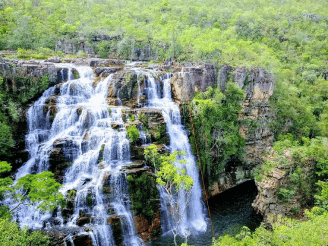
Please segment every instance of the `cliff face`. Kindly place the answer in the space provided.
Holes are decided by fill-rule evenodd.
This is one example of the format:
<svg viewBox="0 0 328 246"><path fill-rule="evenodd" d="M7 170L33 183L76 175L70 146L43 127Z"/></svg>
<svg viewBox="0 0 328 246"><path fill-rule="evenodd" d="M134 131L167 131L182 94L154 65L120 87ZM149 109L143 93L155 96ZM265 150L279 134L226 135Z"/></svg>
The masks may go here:
<svg viewBox="0 0 328 246"><path fill-rule="evenodd" d="M290 149L286 149L280 157L275 157L275 152L271 151L265 159L269 161L277 162L281 161L277 167L272 169L268 174L263 176L261 181L255 183L258 189L258 194L252 205L255 210L256 211L263 216L264 221L268 224L276 221L278 216L301 216L304 208L313 202L314 184L314 175L315 161L309 159L302 163L295 161L291 155ZM302 166L301 173L296 169Z"/></svg>
<svg viewBox="0 0 328 246"><path fill-rule="evenodd" d="M213 64L203 64L198 66L191 64L174 64L170 65L160 65L155 68L163 74L167 72L173 72L171 82L173 99L180 105L193 99L196 92L204 92L209 85L213 87L218 86L224 92L229 79L245 91L245 99L242 104L243 109L239 116L240 120L250 119L254 122L250 125L241 125L239 132L246 139L246 154L243 159L243 164L233 166L227 170L217 182L211 188L211 195L217 194L249 179L254 166L261 164L262 160L262 156L271 146L273 139L273 134L269 127L270 122L274 120L275 116L271 110L269 102L269 98L273 94L274 82L271 74L262 69L257 68L248 70L244 67L240 67L234 68L228 65L224 65L218 72ZM114 106L122 104L131 108L136 108L137 92L137 75L134 69L121 71L124 66L124 61L118 60L91 58L68 59L56 58L51 58L44 62L36 61L10 60L0 58L0 75L6 80L7 88L11 90L19 89L20 86L18 78L25 78L29 77L37 80L44 76L48 76L50 83L49 85L60 84L68 79L68 70L60 68L60 63L64 62L79 65L87 65L93 67L96 76L95 83L96 85L102 77L106 77L113 73L115 84L108 93L108 104ZM22 131L16 136L20 136L20 140L16 142L21 144L20 151L23 151L24 139L26 131L26 127L21 127ZM142 91L146 84L145 78L139 78L139 86ZM50 104L48 110L55 110L55 105L51 105L51 100L49 100ZM142 103L146 98L141 95L139 99ZM121 102L117 101L117 94L119 91ZM78 74L73 71L74 76ZM22 125L26 124L26 122L22 122ZM25 159L18 163L22 163Z"/></svg>
<svg viewBox="0 0 328 246"><path fill-rule="evenodd" d="M218 86L224 93L228 81L232 81L237 84L239 88L243 89L245 93L245 98L242 104L243 109L239 116L240 120L252 119L252 124L242 124L239 129L240 135L246 139L245 155L241 164L225 168L226 170L218 181L214 183L210 190L210 195L213 196L233 187L238 184L251 179L251 173L254 167L262 163L262 156L266 151L270 149L273 139L273 133L269 127L270 122L274 121L275 116L270 107L269 98L273 94L274 84L272 75L265 70L257 68L248 70L244 67L233 68L228 65L223 66L218 72L216 77L215 67L211 64L205 64L197 67L183 67L180 72L174 74L171 81L175 101L180 104L185 103L193 99L195 92L204 92L208 86Z"/></svg>
<svg viewBox="0 0 328 246"><path fill-rule="evenodd" d="M255 124L251 125L241 125L239 131L246 141L246 154L243 159L243 163L227 168L218 181L210 188L210 195L214 196L245 181L250 179L253 168L262 163L262 156L271 146L273 135L269 127L269 123L274 120L274 115L270 108L269 99L273 92L274 83L271 75L263 69L256 69L248 70L243 67L233 68L229 66L223 66L217 73L214 64L192 65L174 64L170 65L160 65L156 67L159 75L165 75L168 71L172 73L171 85L173 99L180 105L193 99L196 91L203 92L210 86L218 86L223 92L229 79L245 91L245 99L242 104L243 109L239 116L240 119L252 119ZM107 102L109 106L115 106L122 105L126 107L123 117L125 122L123 127L127 128L134 125L139 129L148 128L146 138L157 144L160 151L167 152L166 145L170 142L165 130L166 126L161 112L154 110L148 110L139 108L146 101L145 93L138 94L138 86L142 92L147 86L147 77L138 75L134 69L124 68L124 61L93 58L89 59L69 59L53 58L43 62L35 61L8 60L0 58L0 74L5 80L7 90L20 90L19 78L31 78L37 80L45 76L49 78L49 86L56 84L57 89L54 95L46 100L43 113L51 115L56 115L56 100L62 83L68 80L68 69L59 68L61 62L92 66L95 74L94 87L103 78L112 74L113 86L109 87ZM155 215L151 218L137 212L138 208L132 208L137 231L143 240L147 241L155 238L161 233L160 228L159 205L157 197L152 199L156 202L152 206ZM143 139L139 138L131 146L131 159L135 162L125 170L126 174L131 176L130 183L144 175L151 179L152 175L149 169L143 168L144 159L143 154L144 148L142 144ZM64 150L70 144L59 138L50 154L50 169L55 173L57 181L61 182L64 170L71 164ZM24 151L24 139L26 132L26 117L22 117L24 121L19 134L21 145L20 149ZM118 222L119 218L112 218L107 222L115 227L119 236L122 229ZM262 198L258 198L258 212L266 211L268 203ZM82 214L79 220L82 226L93 218ZM64 209L63 214L70 215L73 207ZM136 190L129 190L133 201ZM161 79L155 78L162 88ZM22 154L18 152L16 158L21 158ZM74 77L78 76L78 72L73 72ZM122 237L118 236L115 240L120 241ZM105 194L106 192L106 180L104 180ZM123 126L111 126L118 129ZM24 160L20 160L20 164L26 160L27 155ZM87 133L84 139L88 141ZM30 106L26 104L26 109Z"/></svg>
<svg viewBox="0 0 328 246"><path fill-rule="evenodd" d="M173 92L175 102L180 105L184 102L187 102L192 100L194 96L196 91L202 92L206 91L206 88L210 86L213 87L215 86L215 82L216 70L214 64L206 64L196 67L182 67L180 72L174 73L171 80L172 88L172 94Z"/></svg>

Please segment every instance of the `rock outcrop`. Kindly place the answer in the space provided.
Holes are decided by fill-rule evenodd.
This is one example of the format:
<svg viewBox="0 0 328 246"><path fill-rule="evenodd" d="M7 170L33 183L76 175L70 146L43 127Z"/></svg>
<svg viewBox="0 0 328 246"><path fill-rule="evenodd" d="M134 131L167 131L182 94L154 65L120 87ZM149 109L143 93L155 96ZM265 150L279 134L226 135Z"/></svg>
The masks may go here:
<svg viewBox="0 0 328 246"><path fill-rule="evenodd" d="M161 153L168 153L169 138L166 133L166 124L160 110L150 110L142 108L147 101L147 84L150 78L146 75L138 75L134 69L123 68L125 61L109 59L87 58L72 59L52 58L45 61L34 61L10 60L0 58L0 76L11 82L7 85L12 89L19 88L17 77L29 77L39 79L47 75L51 85L56 85L56 94L48 98L43 108L45 114L49 115L51 121L57 113L56 102L60 89L61 83L68 79L68 71L57 65L63 62L92 66L95 74L94 86L105 77L112 76L107 98L107 102L110 107L123 106L122 117L125 123L111 126L116 130L128 129L133 126L144 133L143 138L139 138L130 144L132 164L124 170L125 174L137 179L144 175L152 178L152 169L144 166L144 143L156 143ZM251 179L252 170L263 161L262 156L271 146L273 139L273 134L268 125L276 118L270 107L269 99L273 92L274 82L271 74L262 69L247 69L243 67L232 68L228 65L223 66L217 73L214 64L193 65L171 64L156 66L158 76L153 77L159 88L163 88L162 80L158 77L167 73L172 73L171 86L174 101L180 105L193 99L196 92L204 92L209 86L213 87L218 86L224 92L229 79L245 91L245 99L242 104L243 109L239 116L240 120L251 119L253 124L241 124L239 131L246 141L246 154L242 162L230 167L211 188L211 195L216 195L245 181ZM285 177L277 170L273 175L270 182L258 183L260 194L254 204L258 212L265 216L281 212L283 206L276 201L272 202L276 193L275 187L283 181ZM63 173L72 161L75 143L64 139L58 139L49 154L50 170L55 173L56 180L62 182ZM138 234L145 242L160 236L160 221L158 200L153 205L154 212L153 216L147 216L135 210L133 215ZM115 240L119 245L121 241L122 227L119 217L110 216L107 222L113 226L117 236ZM84 229L93 218L86 214L80 214L78 222ZM110 197L109 173L104 181L103 191L104 195ZM73 212L74 204L68 198L68 206L62 212L64 218ZM89 238L82 238L83 243L74 245L89 245ZM109 214L113 213L113 209L108 202L107 210ZM59 235L68 245L67 234ZM101 170L102 153L100 153L98 162ZM26 127L20 134L23 140L26 133ZM85 109L81 108L77 112L80 116ZM83 139L88 142L88 132ZM130 193L131 198L136 193Z"/></svg>
<svg viewBox="0 0 328 246"><path fill-rule="evenodd" d="M260 181L255 183L258 189L258 194L252 205L256 212L262 215L264 220L268 224L277 221L278 216L296 216L301 215L304 208L313 202L314 182L314 174L315 162L310 159L301 163L294 160L290 153L290 149L286 149L282 156L275 157L273 150L266 158L266 160L279 164L266 175L264 175ZM298 167L302 167L303 169L297 170Z"/></svg>
<svg viewBox="0 0 328 246"><path fill-rule="evenodd" d="M181 72L174 74L172 78L172 91L176 102L180 104L192 100L196 91L204 92L208 86L217 86L224 92L228 81L232 81L245 91L245 98L242 104L242 110L238 118L246 123L248 118L252 124L242 124L239 129L240 135L246 139L245 156L242 161L229 167L219 180L213 184L209 194L213 196L235 186L252 178L251 173L253 168L262 163L262 156L266 151L270 149L274 137L269 125L276 118L270 107L269 98L273 94L274 84L272 75L265 70L260 68L250 69L243 67L232 68L231 66L227 65L222 66L217 75L217 82L215 76L215 67L210 64L206 64L200 67L182 68Z"/></svg>
<svg viewBox="0 0 328 246"><path fill-rule="evenodd" d="M186 67L182 67L181 72L174 73L171 80L172 90L174 97L173 96L174 101L180 105L184 102L187 102L192 100L194 96L196 91L204 92L209 86L213 87L217 84L215 83L216 79L216 70L214 65L206 63L200 66Z"/></svg>

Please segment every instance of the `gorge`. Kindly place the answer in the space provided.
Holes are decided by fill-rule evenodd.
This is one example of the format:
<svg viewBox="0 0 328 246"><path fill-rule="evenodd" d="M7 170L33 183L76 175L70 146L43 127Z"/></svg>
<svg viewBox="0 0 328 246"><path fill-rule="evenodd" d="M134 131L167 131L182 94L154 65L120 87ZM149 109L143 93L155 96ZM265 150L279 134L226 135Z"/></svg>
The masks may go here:
<svg viewBox="0 0 328 246"><path fill-rule="evenodd" d="M36 211L36 206L21 207L14 215L14 219L33 229L45 228L55 239L53 244L82 245L79 240L94 245L140 245L172 230L172 220L165 204L165 195L161 189L157 190L153 177L151 168L145 165L143 154L144 148L154 142L162 153L178 150L185 150L187 162L187 172L195 182L187 214L180 227L181 234L188 232L194 235L205 231L209 225L203 200L198 171L188 138L190 131L181 124L180 106L193 97L196 91L205 91L208 86L216 86L216 68L210 64L196 65L190 64L158 65L145 67L141 64L125 64L121 61L101 59L80 59L64 61L53 59L43 62L14 62L3 59L1 64L3 71L1 75L14 87L20 86L14 83L18 75L39 78L46 75L54 85L45 91L42 96L27 110L28 132L26 136L26 148L29 157L23 166L17 170L16 179L30 173L36 173L48 170L53 172L57 181L63 184L61 191L67 198L67 208L46 214ZM272 117L268 101L273 89L273 80L265 70L248 71L242 68L223 67L218 73L218 87L223 89L231 77L239 87L245 89L246 98L242 105L244 109L240 117L259 119L260 123L256 130L251 133L247 133L247 127L241 126L240 133L246 138L247 150L244 165L227 167L221 177L208 191L213 196L248 180L252 179L250 173L255 166L261 163L261 154L271 146L272 134L267 127ZM152 215L142 214L137 204L141 187L133 185L140 178L145 178L152 184L149 189ZM138 129L139 137L135 142L129 141L128 129L134 126ZM12 207L14 203L8 198L5 202Z"/></svg>

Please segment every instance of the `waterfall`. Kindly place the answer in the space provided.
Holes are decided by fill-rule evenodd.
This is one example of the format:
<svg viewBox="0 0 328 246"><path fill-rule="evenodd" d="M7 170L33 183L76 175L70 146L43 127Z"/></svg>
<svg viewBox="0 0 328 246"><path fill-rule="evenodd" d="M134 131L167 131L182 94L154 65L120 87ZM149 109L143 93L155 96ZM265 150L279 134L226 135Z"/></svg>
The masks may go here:
<svg viewBox="0 0 328 246"><path fill-rule="evenodd" d="M62 179L63 185L60 192L66 195L73 191L72 213L66 215L60 210L53 214L41 212L36 209L38 204L30 205L21 205L12 217L23 226L27 226L32 229L39 229L47 225L48 229L55 224L48 222L52 219L56 221L56 226L63 228L76 228L79 235L88 234L94 246L114 246L115 242L112 227L109 221L113 215L118 216L120 221L123 234L123 244L137 246L143 244L141 239L137 235L130 207L130 200L126 175L121 169L125 166L131 164L130 155L130 145L122 116L122 106L108 108L107 101L108 88L112 85L113 74L94 85L94 75L91 67L81 67L70 64L57 64L61 69L68 69L68 81L60 85L49 88L30 108L27 113L28 131L26 138L26 148L29 154L29 160L16 172L16 180L28 174L33 174L49 170L51 166L51 152L62 150L68 163ZM185 159L190 163L185 167L187 172L194 180L189 207L180 226L181 233L190 230L197 232L206 230L206 222L197 167L186 132L182 124L178 105L172 101L171 92L171 73L162 78L163 84L162 94L157 81L148 71L134 68L138 75L143 74L147 76L148 80L146 88L148 101L145 109L161 109L165 121L170 141L170 151L186 151ZM162 227L164 233L170 231L174 227L166 202L164 189L160 188ZM139 128L143 146L149 144L145 132ZM17 204L9 197L3 202L12 208ZM44 108L49 100L55 100L46 115ZM81 218L87 218L84 224L90 229L86 230L81 225ZM65 238L73 246L72 233ZM139 80L138 85L137 104L141 95ZM80 79L75 79L72 70L78 71ZM119 125L119 129L113 129L112 124ZM109 191L104 191L106 187L110 187ZM116 97L119 99L119 90Z"/></svg>
<svg viewBox="0 0 328 246"><path fill-rule="evenodd" d="M167 74L162 80L163 84L163 89L162 98L159 88L158 83L156 83L154 77L149 73L147 73L148 78L148 108L154 108L161 109L165 121L167 125L167 130L170 140L170 148L171 152L178 151L183 151L187 154L183 157L187 160L188 164L184 166L188 175L192 178L194 182L188 207L185 215L179 227L180 234L188 234L189 229L194 233L206 231L207 227L204 210L204 206L202 203L202 193L199 174L194 155L192 153L191 146L186 132L183 125L181 123L181 117L179 107L176 103L173 102L171 95L171 74ZM162 213L166 222L163 226L163 232L171 230L174 224L170 217L167 207L167 199L165 199L166 195L164 189L160 189L161 205ZM186 204L181 204L182 209Z"/></svg>

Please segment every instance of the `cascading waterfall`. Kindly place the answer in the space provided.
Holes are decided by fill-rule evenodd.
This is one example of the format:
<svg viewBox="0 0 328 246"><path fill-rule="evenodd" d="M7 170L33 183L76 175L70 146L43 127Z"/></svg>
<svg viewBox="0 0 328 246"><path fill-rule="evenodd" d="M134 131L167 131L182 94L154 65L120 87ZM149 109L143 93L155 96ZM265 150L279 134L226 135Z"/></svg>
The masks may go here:
<svg viewBox="0 0 328 246"><path fill-rule="evenodd" d="M64 148L65 157L71 162L71 166L65 172L61 191L64 195L75 190L74 210L64 225L62 213L57 210L57 226L64 227L79 228L77 224L81 214L89 214L92 218L89 223L91 230L85 232L81 227L80 234L88 233L94 246L102 246L115 245L112 229L108 222L108 209L112 209L120 219L122 227L124 245L142 245L142 240L137 236L132 215L130 211L130 201L126 176L122 170L123 167L131 163L130 156L129 142L122 117L123 106L112 107L110 113L106 100L109 87L112 81L112 75L102 80L94 87L93 82L93 70L89 67L80 67L69 64L58 64L59 68L68 69L68 81L62 84L59 92L56 86L49 88L30 108L27 113L28 125L28 133L26 137L26 144L30 159L17 171L16 179L32 173L39 173L50 168L49 155L56 145L61 144ZM189 164L185 167L188 175L192 177L194 181L189 207L179 229L182 234L190 230L197 232L206 230L206 223L204 209L201 199L202 193L200 188L198 171L187 135L182 124L178 105L172 101L170 81L172 76L168 73L163 80L163 89L162 93L155 79L149 72L134 68L138 76L143 73L148 77L147 90L148 103L145 107L149 109L160 109L167 125L167 130L170 140L170 151L185 151L185 158ZM31 206L22 205L15 211L14 218L22 226L27 226L33 229L41 229L54 214L41 212L36 209L38 203ZM166 202L164 189L160 188L162 227L164 233L170 231L174 226ZM56 103L56 114L52 119L50 113L44 114L44 107L46 100L57 93ZM104 195L103 188L105 179L110 184L111 190L110 196ZM143 144L149 143L144 132L139 128ZM4 202L12 208L17 205L8 197ZM72 69L77 69L80 79L74 79ZM121 127L118 131L110 127L113 122ZM67 242L73 245L72 235L67 235ZM138 102L141 95L139 80L138 82ZM99 163L100 153L103 154ZM48 222L47 227L51 227Z"/></svg>
<svg viewBox="0 0 328 246"><path fill-rule="evenodd" d="M74 189L76 193L74 204L74 214L68 219L67 226L77 227L76 223L81 213L92 214L92 229L90 236L94 245L104 246L115 245L110 225L107 224L108 215L105 204L108 202L114 208L116 215L120 216L124 233L124 245L141 245L143 241L136 235L131 212L129 208L129 198L126 188L127 184L125 175L121 171L121 167L130 163L129 144L124 128L117 131L110 127L112 122L123 125L120 108L113 108L110 116L106 100L108 88L111 79L111 75L102 81L93 89L93 70L89 67L75 67L70 64L59 64L64 68L69 68L68 76L69 80L60 87L60 94L57 99L57 112L51 125L48 115L43 115L43 107L47 98L54 94L55 86L44 92L42 96L28 111L28 120L29 130L26 137L27 149L30 155L29 161L18 170L16 177L19 178L31 173L38 173L49 169L49 153L57 141L63 141L68 150L65 156L72 162L72 166L66 171L61 192L65 194ZM21 226L26 225L34 229L43 228L43 222L51 217L51 213L43 213L36 210L37 203L33 206L22 206L18 208L14 216L15 220L19 221ZM114 189L111 198L105 197L102 193L103 179L109 175ZM74 67L79 73L80 79L73 79L71 70ZM103 159L100 168L97 162L102 147L103 149ZM88 206L87 201L89 195L92 200L92 207ZM16 205L8 198L7 204L12 207ZM57 213L57 217L62 221L61 213ZM83 141L87 134L89 141ZM67 240L71 242L72 238L68 236ZM86 232L81 230L81 234Z"/></svg>
<svg viewBox="0 0 328 246"><path fill-rule="evenodd" d="M187 154L183 157L187 160L188 164L184 166L188 175L194 180L194 185L192 189L188 208L180 224L179 229L180 234L184 235L188 235L190 230L195 233L200 231L202 232L206 231L207 226L205 218L204 209L202 202L202 192L199 179L199 174L194 155L192 153L191 146L186 132L183 125L181 123L181 117L178 105L172 101L171 92L171 74L168 74L162 79L163 83L163 90L162 97L160 92L159 87L154 78L150 73L147 73L149 80L147 93L149 102L147 107L161 109L165 121L167 125L167 131L170 138L170 148L171 152L178 151L183 151ZM163 231L165 232L173 229L174 223L170 218L166 196L164 189L160 189L161 205L162 213L166 221L163 226ZM181 208L185 208L185 204L181 204Z"/></svg>

